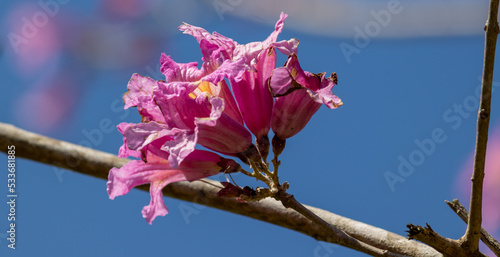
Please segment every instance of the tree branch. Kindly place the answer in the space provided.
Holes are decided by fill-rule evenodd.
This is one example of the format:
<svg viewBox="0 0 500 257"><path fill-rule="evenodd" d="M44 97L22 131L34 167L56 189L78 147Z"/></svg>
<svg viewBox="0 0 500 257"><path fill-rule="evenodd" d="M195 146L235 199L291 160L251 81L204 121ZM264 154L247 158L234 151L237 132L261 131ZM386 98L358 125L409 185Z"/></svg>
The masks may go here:
<svg viewBox="0 0 500 257"><path fill-rule="evenodd" d="M355 250L369 254L373 256L392 256L396 257L401 255L393 253L387 250L382 250L365 243L354 238L335 227L330 224L322 219L299 202L295 198L294 196L286 193L282 193L274 197L282 203L284 207L293 209L317 224L327 232L337 244L343 245Z"/></svg>
<svg viewBox="0 0 500 257"><path fill-rule="evenodd" d="M464 236L462 237L463 247L469 249L472 253L478 251L480 233L482 218L482 199L484 172L490 115L491 111L491 99L494 64L497 37L499 32L498 21L497 22L498 12L499 0L490 0L488 19L486 24L485 45L480 104L477 121L477 131L473 173L472 178L472 183L470 207L470 212L467 229Z"/></svg>
<svg viewBox="0 0 500 257"><path fill-rule="evenodd" d="M442 253L446 256L463 257L469 257L470 255L465 251L462 248L458 241L443 237L437 233L431 228L429 224L426 224L426 227L422 227L418 225L414 225L410 223L407 225L408 231L408 239L415 239L425 243ZM479 256L485 256L481 252Z"/></svg>
<svg viewBox="0 0 500 257"><path fill-rule="evenodd" d="M481 234L480 238L496 256L500 256L500 243L490 234L482 227L481 228L480 232ZM460 203L458 199L454 199L452 202L446 201L445 201L450 208L467 224L468 220L469 213L465 207Z"/></svg>
<svg viewBox="0 0 500 257"><path fill-rule="evenodd" d="M269 198L257 202L241 203L234 199L220 197L216 195L220 188L213 186L221 184L216 181L205 179L206 183L201 181L172 183L163 190L163 195L204 205L253 218L293 230L310 236L318 240L334 243L349 247L330 235L321 227L294 210L283 207L280 202ZM7 152L7 145L16 145L16 157L26 158L72 170L99 178L107 179L109 170L113 167L120 167L129 161L110 154L66 142L53 139L25 131L8 124L0 123L0 151ZM382 229L357 221L346 218L324 210L305 205L305 207L320 218L358 240L377 248L401 255L412 256L442 256L429 246L414 241L410 241L404 237ZM139 189L149 190L148 186L140 186Z"/></svg>

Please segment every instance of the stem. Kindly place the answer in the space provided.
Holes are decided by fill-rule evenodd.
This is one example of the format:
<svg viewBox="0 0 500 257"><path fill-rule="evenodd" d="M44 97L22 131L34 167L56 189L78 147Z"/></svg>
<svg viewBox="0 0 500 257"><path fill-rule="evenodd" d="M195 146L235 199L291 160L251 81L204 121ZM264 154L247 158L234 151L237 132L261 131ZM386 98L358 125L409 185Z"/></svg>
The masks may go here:
<svg viewBox="0 0 500 257"><path fill-rule="evenodd" d="M482 199L484 172L490 115L491 109L491 98L493 75L495 54L497 37L499 32L498 21L497 22L499 0L490 0L488 19L486 24L485 45L480 103L477 121L477 130L476 143L473 174L471 179L472 183L470 207L470 212L467 229L463 238L462 237L464 247L469 249L472 253L478 251L480 233L482 218Z"/></svg>
<svg viewBox="0 0 500 257"><path fill-rule="evenodd" d="M481 239L496 256L500 256L500 243L483 228L481 227L480 233L481 233L480 239ZM452 202L446 201L445 201L450 208L467 224L468 221L469 213L465 207L460 203L458 199L454 199Z"/></svg>

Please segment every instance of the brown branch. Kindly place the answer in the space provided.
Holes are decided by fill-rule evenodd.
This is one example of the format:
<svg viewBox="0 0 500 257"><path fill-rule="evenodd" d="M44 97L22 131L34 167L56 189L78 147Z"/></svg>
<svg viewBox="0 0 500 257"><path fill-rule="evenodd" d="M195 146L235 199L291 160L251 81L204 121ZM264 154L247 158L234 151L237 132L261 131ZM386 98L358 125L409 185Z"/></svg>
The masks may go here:
<svg viewBox="0 0 500 257"><path fill-rule="evenodd" d="M422 227L418 225L414 225L411 223L407 225L408 231L408 239L415 239L425 243L442 253L446 256L461 257L470 257L466 250L465 252L458 241L443 237L437 233L431 228L428 223L426 227ZM475 256L487 256L479 252L480 255Z"/></svg>
<svg viewBox="0 0 500 257"><path fill-rule="evenodd" d="M286 193L282 193L275 196L276 199L282 202L283 206L293 209L318 225L325 230L325 232L329 234L332 239L339 244L356 250L362 252L369 254L373 256L392 256L396 257L401 255L393 253L387 250L382 250L365 243L354 238L325 221L318 216L306 207L296 200L294 196Z"/></svg>
<svg viewBox="0 0 500 257"><path fill-rule="evenodd" d="M473 173L472 178L472 183L470 207L470 214L467 229L464 236L462 237L463 247L470 250L471 253L478 251L480 233L482 218L482 199L484 172L490 115L491 111L491 99L494 64L497 37L499 32L498 21L497 22L499 0L490 0L488 19L486 24L485 45L480 104L477 121L477 131Z"/></svg>
<svg viewBox="0 0 500 257"><path fill-rule="evenodd" d="M8 145L16 145L16 157L26 158L72 170L107 180L108 172L112 167L120 167L129 160L121 159L114 155L53 139L25 131L8 124L0 123L0 150L6 153ZM205 179L206 183L201 181L172 183L163 190L163 195L204 205L253 218L293 230L310 236L318 240L334 243L342 244L333 238L319 226L294 210L283 207L281 203L273 199L268 198L257 202L241 203L234 199L219 197L215 194L220 190L215 185L220 185L220 182ZM346 218L324 210L305 205L310 211L322 219L360 241L380 249L407 256L442 256L429 246L414 241L410 241L400 235L357 221ZM142 186L138 189L148 190L148 186Z"/></svg>
<svg viewBox="0 0 500 257"><path fill-rule="evenodd" d="M480 238L496 256L500 256L500 243L490 234L482 227L481 228L480 232L481 234ZM465 207L460 203L458 199L454 199L452 202L446 201L445 201L450 208L467 224L468 220L469 213Z"/></svg>

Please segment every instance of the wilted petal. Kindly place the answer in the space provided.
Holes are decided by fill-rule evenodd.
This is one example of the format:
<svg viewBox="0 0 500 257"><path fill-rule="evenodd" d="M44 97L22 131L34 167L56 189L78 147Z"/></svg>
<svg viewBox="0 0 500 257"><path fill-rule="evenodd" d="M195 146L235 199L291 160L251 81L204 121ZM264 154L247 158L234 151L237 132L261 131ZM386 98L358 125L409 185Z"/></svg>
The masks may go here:
<svg viewBox="0 0 500 257"><path fill-rule="evenodd" d="M333 72L330 77L326 79L324 77L324 72L321 76L321 84L319 89L315 91L309 89L308 92L314 101L321 104L325 104L328 108L333 109L340 107L344 103L337 96L332 93L332 89L336 83L336 79L337 75Z"/></svg>
<svg viewBox="0 0 500 257"><path fill-rule="evenodd" d="M287 15L282 12L279 19L275 25L275 29L267 39L262 42L253 42L243 45L236 45L233 55L233 59L245 58L247 61L248 69L253 71L256 64L257 66L257 59L261 52L271 47L276 47L283 53L287 55L291 53L297 53L298 40L294 39L287 41L283 41L276 43L277 37L281 32L284 26L284 20L286 19Z"/></svg>
<svg viewBox="0 0 500 257"><path fill-rule="evenodd" d="M179 26L179 30L183 31L184 34L188 34L193 36L197 41L200 45L202 52L203 56L202 60L208 63L210 68L214 69L224 61L228 59L232 59L232 54L237 44L231 39L223 36L214 31L211 35L205 29L184 23L186 24Z"/></svg>
<svg viewBox="0 0 500 257"><path fill-rule="evenodd" d="M269 47L269 45L275 42L276 42L278 36L282 31L284 26L284 22L288 15L282 12L281 11L280 18L275 25L275 31L273 31L269 37L264 41L263 42L263 46L264 44L265 48Z"/></svg>
<svg viewBox="0 0 500 257"><path fill-rule="evenodd" d="M336 96L331 91L337 80L335 74L325 80L324 74L313 74L302 70L295 54L292 54L283 68L276 69L270 81L270 87L274 95L283 95L285 96L276 97L273 110L273 114L271 126L277 137L281 139L286 139L295 135L303 129L314 114L323 103L333 109L342 105L342 101Z"/></svg>
<svg viewBox="0 0 500 257"><path fill-rule="evenodd" d="M279 68L275 69L273 73L269 84L271 89L272 93L275 97L287 95L296 89L303 88L302 86L295 81L290 73L289 69L282 67L283 68Z"/></svg>

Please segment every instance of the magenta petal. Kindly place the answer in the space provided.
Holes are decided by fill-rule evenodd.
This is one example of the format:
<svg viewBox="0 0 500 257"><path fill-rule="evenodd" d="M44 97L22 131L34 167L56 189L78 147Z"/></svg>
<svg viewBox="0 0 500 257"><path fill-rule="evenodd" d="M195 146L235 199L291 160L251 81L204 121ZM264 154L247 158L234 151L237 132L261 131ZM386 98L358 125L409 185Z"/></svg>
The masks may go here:
<svg viewBox="0 0 500 257"><path fill-rule="evenodd" d="M157 139L166 136L170 136L174 134L167 125L154 122L149 122L147 123L143 123L135 124L128 126L124 131L124 135L127 140L127 145L129 149L136 150L142 150L144 146L145 146Z"/></svg>
<svg viewBox="0 0 500 257"><path fill-rule="evenodd" d="M164 216L168 214L168 210L164 202L162 190L168 183L164 182L162 183L151 183L150 189L150 193L151 197L149 205L143 207L142 214L143 218L145 218L150 225L154 219L158 216Z"/></svg>
<svg viewBox="0 0 500 257"><path fill-rule="evenodd" d="M166 142L162 145L161 150L169 153L168 161L172 167L176 167L180 165L186 157L194 151L196 146L197 141L197 134L195 129L195 132L185 132L177 134L173 139Z"/></svg>
<svg viewBox="0 0 500 257"><path fill-rule="evenodd" d="M158 121L164 121L163 116L161 112L158 107L153 100L153 92L157 86L157 82L149 77L144 77L136 73L131 78L127 86L128 92L124 94L123 98L125 103L125 109L133 106L137 106L139 112L143 118L143 121L149 121L153 120Z"/></svg>
<svg viewBox="0 0 500 257"><path fill-rule="evenodd" d="M124 144L120 147L118 157L123 158L129 157L130 156L138 158L141 158L141 153L142 152L130 149L129 148L127 143L127 139L124 135L123 140ZM136 125L132 123L120 123L117 127L120 133L123 135L125 134L125 130L130 126Z"/></svg>
<svg viewBox="0 0 500 257"><path fill-rule="evenodd" d="M268 87L268 81L272 73L276 66L276 52L273 48L269 48L260 51L255 67L255 71L246 71L241 81L231 81L233 92L246 125L251 132L256 136L258 140L269 133L273 104L273 98Z"/></svg>
<svg viewBox="0 0 500 257"><path fill-rule="evenodd" d="M198 27L185 23L183 25L179 26L179 30L183 31L184 34L188 34L193 36L197 41L199 44L202 40L206 40L223 48L228 50L229 51L233 49L236 43L231 39L221 35L216 32L215 31L212 35L204 29L200 27Z"/></svg>
<svg viewBox="0 0 500 257"><path fill-rule="evenodd" d="M209 115L210 112L208 108L208 104L200 103L197 102L188 95L192 92L189 89L182 85L174 83L159 83L160 90L155 91L154 96L155 102L159 107L165 118L165 122L169 127L183 129L192 131L195 127L194 120L195 117L205 116ZM195 86L189 88L192 90Z"/></svg>
<svg viewBox="0 0 500 257"><path fill-rule="evenodd" d="M208 33L205 29L187 24L179 26L179 30L183 31L184 34L188 34L193 36L197 41L200 45L202 52L203 56L202 60L208 63L208 66L214 69L221 64L223 60L232 59L232 54L237 44L231 39L223 36L215 32L212 34Z"/></svg>
<svg viewBox="0 0 500 257"><path fill-rule="evenodd" d="M197 81L203 76L203 72L197 68L198 62L182 63L180 64L175 62L168 56L163 52L160 59L161 67L161 71L165 76L167 82L174 81L183 81L190 82Z"/></svg>
<svg viewBox="0 0 500 257"><path fill-rule="evenodd" d="M312 100L310 96L306 90L302 89L301 90L297 90L285 96L276 98L274 106L272 122L271 126L277 137L284 139L294 136L304 128L312 117L321 106L322 105Z"/></svg>
<svg viewBox="0 0 500 257"><path fill-rule="evenodd" d="M281 32L283 29L285 20L288 15L282 12L281 11L280 17L275 26L275 31L273 31L269 37L264 41L262 42L264 46L264 48L268 48L272 43L276 42L278 36Z"/></svg>
<svg viewBox="0 0 500 257"><path fill-rule="evenodd" d="M277 37L281 32L284 26L284 21L287 15L282 12L278 21L275 26L275 29L267 39L262 42L253 42L243 45L236 45L233 54L233 59L244 58L247 60L247 68L251 71L255 71L255 67L257 64L257 59L261 52L262 52L270 47L276 47L282 52L288 55L293 52L297 53L298 40L294 39L288 41L284 41L276 43Z"/></svg>
<svg viewBox="0 0 500 257"><path fill-rule="evenodd" d="M285 40L278 42L274 43L273 46L285 55L291 55L292 53L297 54L298 52L298 50L299 40L294 38L287 41Z"/></svg>
<svg viewBox="0 0 500 257"><path fill-rule="evenodd" d="M316 91L308 90L308 92L314 101L321 104L325 104L328 108L333 109L335 109L343 105L343 103L340 98L333 94L332 92L332 88L333 88L335 84L329 79L323 79L319 90Z"/></svg>
<svg viewBox="0 0 500 257"><path fill-rule="evenodd" d="M246 59L242 58L235 61L226 60L213 72L204 76L201 80L210 82L216 85L225 78L230 78L236 81L240 81L242 79L242 75L245 71L245 65Z"/></svg>
<svg viewBox="0 0 500 257"><path fill-rule="evenodd" d="M284 96L276 97L274 105L271 126L277 137L281 139L286 139L295 135L303 129L314 114L323 103L332 109L336 108L342 105L342 101L336 96L331 91L336 82L336 75L334 74L329 78L325 80L324 74L313 74L302 70L295 54L291 54L284 67L276 69L270 81L270 87L274 95L285 94ZM286 77L288 72L289 78Z"/></svg>
<svg viewBox="0 0 500 257"><path fill-rule="evenodd" d="M252 138L250 132L242 125L223 112L224 108L224 102L222 98L214 97L209 101L212 105L212 110L209 117L200 118L196 118L195 122L198 129L198 143L208 148L225 154L229 154L233 155L248 150L252 144Z"/></svg>
<svg viewBox="0 0 500 257"><path fill-rule="evenodd" d="M110 199L114 199L117 196L124 195L128 193L133 187L144 184L149 183L155 180L155 178L158 174L157 170L166 170L170 168L167 161L163 164L147 164L142 161L132 160L119 169L117 168L112 168L108 176L107 189Z"/></svg>
<svg viewBox="0 0 500 257"><path fill-rule="evenodd" d="M293 78L292 77L289 70L286 68L282 67L274 70L273 74L270 81L269 86L274 96L282 96L288 93L292 87Z"/></svg>
<svg viewBox="0 0 500 257"><path fill-rule="evenodd" d="M127 86L128 91L123 97L125 104L125 109L133 106L137 106L142 102L137 98L140 96L151 96L155 85L156 81L148 77L141 76L141 75L136 73L132 75L132 76Z"/></svg>
<svg viewBox="0 0 500 257"><path fill-rule="evenodd" d="M144 184L151 183L150 189L151 200L149 205L144 207L142 213L147 222L151 224L155 217L167 215L168 211L163 201L161 190L170 183L184 180L191 181L207 177L219 173L223 168L218 164L222 159L217 154L200 150L196 150L188 156L183 164L176 168L171 167L168 161L157 157L149 153L147 157L148 163L140 161L131 161L120 168L112 168L109 173L107 185L107 191L110 199L114 199L116 196L125 195L134 187Z"/></svg>

